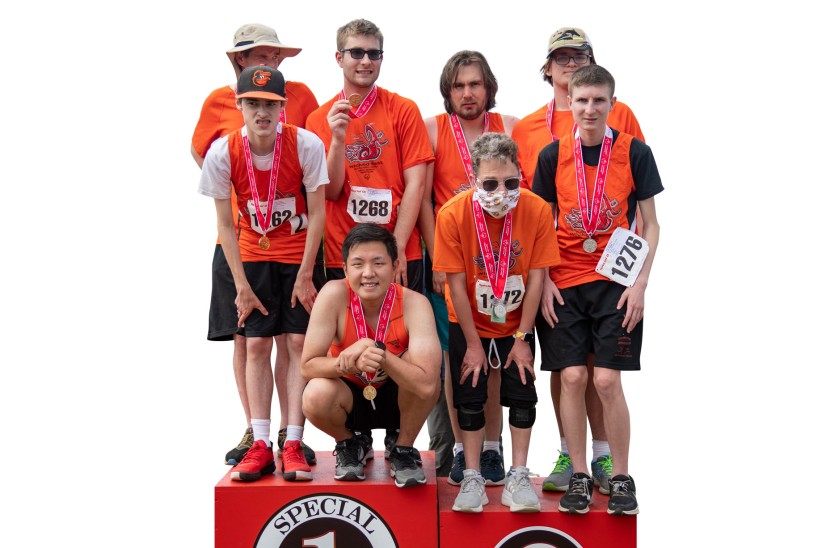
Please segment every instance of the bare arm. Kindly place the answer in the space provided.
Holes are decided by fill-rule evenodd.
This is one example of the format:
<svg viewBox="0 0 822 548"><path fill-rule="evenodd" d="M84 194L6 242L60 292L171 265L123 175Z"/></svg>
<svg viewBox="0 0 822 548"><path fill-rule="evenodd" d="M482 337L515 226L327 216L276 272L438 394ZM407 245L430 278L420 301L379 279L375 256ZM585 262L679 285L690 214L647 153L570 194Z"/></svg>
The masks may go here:
<svg viewBox="0 0 822 548"><path fill-rule="evenodd" d="M508 115L502 115L502 119L505 133L510 137L516 124L520 119L516 117Z"/></svg>
<svg viewBox="0 0 822 548"><path fill-rule="evenodd" d="M644 238L648 243L649 251L642 268L633 286L625 289L617 305L617 309L621 310L627 301L627 307L623 324L629 334L644 316L644 296L656 250L658 245L660 229L656 216L654 198L652 197L638 202L644 226Z"/></svg>
<svg viewBox="0 0 822 548"><path fill-rule="evenodd" d="M394 235L397 240L400 264L395 275L394 281L404 286L408 285L407 272L407 261L405 252L409 239L416 224L422 203L427 168L427 164L423 163L408 168L403 171L405 186L394 231Z"/></svg>
<svg viewBox="0 0 822 548"><path fill-rule="evenodd" d="M341 280L328 282L318 294L310 318L304 341L301 363L301 375L308 380L312 378L337 378L341 375L336 366L337 358L328 356L329 349L334 340L340 340L342 336L341 329L338 325L340 313L340 308L346 306L347 300L347 288L345 282Z"/></svg>
<svg viewBox="0 0 822 548"><path fill-rule="evenodd" d="M304 253L291 298L291 305L293 309L298 299L310 315L317 296L317 291L313 283L313 272L317 254L325 226L325 185L320 185L314 192L307 192L307 209L309 222L307 232Z"/></svg>
<svg viewBox="0 0 822 548"><path fill-rule="evenodd" d="M518 331L526 333L533 329L536 314L539 309L543 286L544 269L529 269L523 302L521 309L521 317ZM526 384L525 370L529 371L535 379L535 373L533 367L534 358L529 344L520 339L516 339L506 361L505 368L509 367L513 361L519 370L521 383Z"/></svg>
<svg viewBox="0 0 822 548"><path fill-rule="evenodd" d="M467 344L467 348L461 369L459 383L463 384L468 377L472 375L472 386L476 387L479 377L480 371L487 372L488 363L473 317L473 312L466 288L466 276L465 272L446 274L452 300L458 320Z"/></svg>
<svg viewBox="0 0 822 548"><path fill-rule="evenodd" d="M405 315L405 324L409 334L409 348L400 358L386 351L386 359L383 369L399 386L410 391L422 399L429 399L439 388L440 370L442 358L435 323L433 311L430 304L425 297L411 290L404 290L403 311Z"/></svg>
<svg viewBox="0 0 822 548"><path fill-rule="evenodd" d="M327 118L332 137L327 156L327 165L330 182L326 191L326 200L337 201L342 191L345 180L345 136L351 119L348 113L350 109L350 103L346 100L339 100L333 104L328 114Z"/></svg>
<svg viewBox="0 0 822 548"><path fill-rule="evenodd" d="M238 326L243 326L246 318L256 309L260 310L263 315L268 315L267 311L254 293L246 278L240 253L229 199L215 199L215 204L217 215L218 232L224 253L232 274L237 292L235 301L238 311Z"/></svg>

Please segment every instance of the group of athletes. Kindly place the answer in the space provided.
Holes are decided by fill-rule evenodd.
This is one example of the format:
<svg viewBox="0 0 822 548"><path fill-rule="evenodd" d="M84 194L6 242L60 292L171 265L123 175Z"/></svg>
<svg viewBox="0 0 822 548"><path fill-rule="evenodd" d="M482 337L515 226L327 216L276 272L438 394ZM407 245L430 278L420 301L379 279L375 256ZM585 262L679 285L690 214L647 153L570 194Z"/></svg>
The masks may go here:
<svg viewBox="0 0 822 548"><path fill-rule="evenodd" d="M384 454L398 488L427 482L415 441L426 421L438 474L460 488L452 510L480 513L489 500L485 487L502 486L501 503L517 513L541 510L526 461L536 413L535 336L540 340L542 370L551 371L551 394L560 435L560 455L542 490L564 492L558 505L562 512L587 513L594 488L609 496L609 514L638 514L635 482L628 472L630 421L620 372L639 369L645 292L659 237L653 197L663 190L655 161L630 108L615 99L613 75L596 63L590 39L581 28L562 27L551 35L542 74L554 92L548 103L522 119L493 112L498 84L483 54L460 50L447 61L439 81L446 112L424 120L413 101L376 85L383 59L383 34L373 22L358 18L337 29L336 60L344 75L341 91L321 106L306 84L285 80L278 66L302 50L282 44L273 28L258 24L242 25L227 52L238 80L209 94L192 138L192 155L203 170L198 192L215 200L219 240L214 251L208 339L234 341L233 370L248 425L242 441L225 456L233 480L254 481L277 470L271 431L271 407L275 387L280 411L276 452L286 481L310 480L317 455L302 440L306 420L335 439L336 480L363 481L367 460L373 458L373 429L385 429ZM507 407L511 444L510 466L505 470L501 444L503 407ZM587 426L590 422L593 454L589 465L586 455Z"/></svg>

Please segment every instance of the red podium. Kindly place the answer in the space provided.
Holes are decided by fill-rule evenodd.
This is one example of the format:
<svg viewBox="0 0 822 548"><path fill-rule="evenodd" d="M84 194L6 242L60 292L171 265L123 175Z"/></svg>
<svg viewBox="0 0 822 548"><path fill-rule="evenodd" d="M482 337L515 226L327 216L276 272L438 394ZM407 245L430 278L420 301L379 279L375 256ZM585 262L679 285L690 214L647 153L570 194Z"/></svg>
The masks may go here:
<svg viewBox="0 0 822 548"><path fill-rule="evenodd" d="M425 548L438 546L437 503L437 482L433 451L421 451L427 484L399 489L390 476L390 465L378 450L366 466L366 480L362 482L343 482L334 479L335 458L331 452L317 452L317 465L312 468L313 480L305 482L288 482L283 479L279 466L276 474L251 483L232 481L228 472L215 487L215 548L281 547L316 548L334 548L363 547L386 548L403 546Z"/></svg>
<svg viewBox="0 0 822 548"><path fill-rule="evenodd" d="M448 484L445 478L438 478L439 502L439 545L444 548L467 546L474 548L520 548L528 546L552 546L556 548L635 548L637 536L636 530L637 516L615 516L607 514L608 497L595 491L589 512L584 515L571 515L559 512L558 505L562 493L548 493L541 490L542 478L532 478L532 484L540 499L541 511L537 513L514 513L500 503L503 487L487 487L486 492L490 501L481 513L471 514L452 511L452 506L460 488Z"/></svg>

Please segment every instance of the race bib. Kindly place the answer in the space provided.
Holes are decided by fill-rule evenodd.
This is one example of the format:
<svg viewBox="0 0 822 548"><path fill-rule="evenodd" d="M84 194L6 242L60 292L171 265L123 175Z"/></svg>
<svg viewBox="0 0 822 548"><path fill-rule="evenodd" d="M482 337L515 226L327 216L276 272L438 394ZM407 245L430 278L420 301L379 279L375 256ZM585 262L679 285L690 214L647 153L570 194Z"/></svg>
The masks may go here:
<svg viewBox="0 0 822 548"><path fill-rule="evenodd" d="M268 231L273 230L288 221L291 221L296 215L296 199L293 197L279 199L274 201L272 206L271 223ZM248 212L250 224L253 230L260 234L265 234L259 223L260 219L257 218L253 201L248 199L246 211ZM267 215L268 202L260 202L260 211L263 216ZM295 233L293 222L291 233Z"/></svg>
<svg viewBox="0 0 822 548"><path fill-rule="evenodd" d="M350 216L355 222L360 223L387 224L390 222L392 206L392 194L390 189L377 189L366 187L352 186L347 209Z"/></svg>
<svg viewBox="0 0 822 548"><path fill-rule="evenodd" d="M648 242L631 231L620 227L614 231L602 255L596 268L596 272L626 287L632 287L643 265L648 254Z"/></svg>
<svg viewBox="0 0 822 548"><path fill-rule="evenodd" d="M506 313L513 311L519 308L524 297L525 290L522 275L513 275L506 279L505 289L500 301L505 307ZM477 280L475 287L475 292L477 308L480 313L491 316L493 311L493 303L495 301L491 285L488 281L482 280Z"/></svg>

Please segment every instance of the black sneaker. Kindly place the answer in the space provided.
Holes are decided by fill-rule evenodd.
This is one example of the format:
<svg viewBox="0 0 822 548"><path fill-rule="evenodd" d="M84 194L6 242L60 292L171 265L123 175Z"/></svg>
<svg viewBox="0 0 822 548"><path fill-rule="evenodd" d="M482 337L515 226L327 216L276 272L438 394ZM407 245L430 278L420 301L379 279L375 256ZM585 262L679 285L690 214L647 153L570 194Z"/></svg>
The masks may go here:
<svg viewBox="0 0 822 548"><path fill-rule="evenodd" d="M593 481L591 477L582 472L577 472L571 476L568 488L564 495L560 498L559 507L560 512L578 514L584 514L588 512L593 488Z"/></svg>
<svg viewBox="0 0 822 548"><path fill-rule="evenodd" d="M247 451L250 449L254 442L252 430L249 426L246 430L241 442L234 448L225 455L225 464L234 466L241 462Z"/></svg>
<svg viewBox="0 0 822 548"><path fill-rule="evenodd" d="M374 455L373 446L373 439L369 431L367 432L354 432L356 438L359 442L363 448L364 452L364 460L373 459Z"/></svg>
<svg viewBox="0 0 822 548"><path fill-rule="evenodd" d="M358 438L355 436L337 443L334 452L336 459L335 479L343 481L361 481L365 479L364 469L365 457L364 449L362 444Z"/></svg>
<svg viewBox="0 0 822 548"><path fill-rule="evenodd" d="M419 452L413 447L394 445L390 453L389 458L391 468L390 475L395 478L395 486L400 487L411 486L426 483L425 475L421 467L422 462Z"/></svg>
<svg viewBox="0 0 822 548"><path fill-rule="evenodd" d="M387 429L384 441L385 450L384 451L384 458L389 459L392 450L396 444L399 432L399 429Z"/></svg>
<svg viewBox="0 0 822 548"><path fill-rule="evenodd" d="M311 466L316 465L316 455L314 450L301 441L301 448L303 451L307 464ZM277 457L282 459L282 453L287 435L286 429L280 429L278 432L278 438L277 442L278 446Z"/></svg>
<svg viewBox="0 0 822 548"><path fill-rule="evenodd" d="M480 456L480 475L486 480L486 486L497 486L506 484L506 473L504 469L503 458L501 454L494 449L483 451Z"/></svg>
<svg viewBox="0 0 822 548"><path fill-rule="evenodd" d="M608 514L625 515L635 515L639 513L636 495L635 482L631 476L621 475L613 476L609 481L610 491L610 497L608 505Z"/></svg>
<svg viewBox="0 0 822 548"><path fill-rule="evenodd" d="M458 451L454 456L452 468L449 473L447 481L452 485L461 485L464 477L464 472L466 468L464 453L463 451Z"/></svg>

